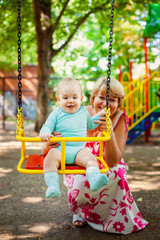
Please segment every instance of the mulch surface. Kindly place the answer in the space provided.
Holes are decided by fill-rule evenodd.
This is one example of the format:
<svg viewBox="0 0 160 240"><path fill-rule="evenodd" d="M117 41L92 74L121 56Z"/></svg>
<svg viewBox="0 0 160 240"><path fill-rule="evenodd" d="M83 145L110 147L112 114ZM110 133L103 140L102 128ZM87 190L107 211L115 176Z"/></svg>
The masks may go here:
<svg viewBox="0 0 160 240"><path fill-rule="evenodd" d="M62 175L60 179L62 195L59 199L45 199L45 184L42 175L28 175L17 172L17 164L20 158L20 144L15 137L16 122L6 122L6 130L0 129L0 240L27 239L42 239L47 240L51 239L58 240L78 239L89 240L105 239L140 240L160 240L160 132L153 132L147 144L143 135L139 137L131 144L125 146L124 158L129 167L128 176L129 185L142 215L150 224L142 231L127 235L123 235L103 233L92 229L88 225L82 228L77 228L72 225L72 213L68 210L67 195L67 191L62 182ZM40 153L40 143L26 143L26 154ZM36 136L33 130L33 124L28 124L25 126L26 132L26 136Z"/></svg>

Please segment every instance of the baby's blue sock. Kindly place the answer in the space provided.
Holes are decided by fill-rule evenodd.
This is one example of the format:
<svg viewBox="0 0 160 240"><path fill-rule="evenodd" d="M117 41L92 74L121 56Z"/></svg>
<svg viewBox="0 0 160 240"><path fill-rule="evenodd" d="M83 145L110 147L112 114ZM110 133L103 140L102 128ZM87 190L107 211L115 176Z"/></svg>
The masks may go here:
<svg viewBox="0 0 160 240"><path fill-rule="evenodd" d="M91 190L94 191L96 191L103 186L108 184L109 181L106 175L105 174L101 174L98 167L94 167L94 166L92 167L88 167L86 170L86 176L89 182Z"/></svg>
<svg viewBox="0 0 160 240"><path fill-rule="evenodd" d="M61 194L59 186L59 176L57 172L48 172L44 174L44 178L46 183L48 187L48 189L46 191L46 197L48 198L52 197L55 198L60 196Z"/></svg>

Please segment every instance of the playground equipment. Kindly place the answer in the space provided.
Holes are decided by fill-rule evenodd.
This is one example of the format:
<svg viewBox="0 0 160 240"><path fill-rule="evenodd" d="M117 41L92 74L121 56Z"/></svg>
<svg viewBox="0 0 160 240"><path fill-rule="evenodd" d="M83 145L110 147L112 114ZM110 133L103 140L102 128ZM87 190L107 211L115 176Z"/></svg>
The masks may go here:
<svg viewBox="0 0 160 240"><path fill-rule="evenodd" d="M43 162L44 156L34 155L25 156L25 142L41 142L41 139L38 137L25 137L24 126L23 114L22 103L22 91L21 60L21 2L22 1L18 0L18 90L18 103L19 107L18 110L17 129L16 136L17 140L21 141L21 158L18 165L17 170L22 173L31 174L43 174ZM71 137L51 138L49 142L61 142L61 167L58 171L59 174L85 174L85 169L75 167L67 167L65 163L65 152L66 142L84 142L91 141L95 142L100 141L100 154L97 159L100 161L103 166L100 172L105 174L109 169L106 163L103 159L103 148L104 142L109 140L111 132L110 128L109 107L109 98L110 82L111 68L112 46L112 40L113 30L114 8L114 0L111 0L111 15L110 32L109 47L108 64L106 94L106 118L107 132L102 131L102 137ZM26 168L23 168L23 163L27 160Z"/></svg>
<svg viewBox="0 0 160 240"><path fill-rule="evenodd" d="M130 73L128 73L128 77L129 81L127 83L123 81L123 75L119 66L120 72L119 79L122 83L124 87L125 93L126 95L123 104L125 108L130 121L129 126L129 131L127 144L132 141L143 132L145 132L146 143L147 142L150 134L150 128L153 122L157 121L160 117L160 98L158 94L160 91L160 73L155 71L152 75L148 65L148 59L147 38L153 38L156 33L160 30L160 4L149 4L149 12L146 25L143 36L144 38L144 47L145 69L145 74L144 76L134 80L132 78L132 66L134 64L130 61Z"/></svg>
<svg viewBox="0 0 160 240"><path fill-rule="evenodd" d="M158 118L160 118L160 98L157 94L160 90L160 80L159 73L155 73L150 76L146 78L145 77L136 79L131 82L124 88L125 90L126 95L123 102L123 105L125 108L130 121L129 128L128 140L127 143L129 143L132 141L143 132L147 130L146 135L146 141L148 141L148 138L150 134L150 128L149 128L152 124L153 122L157 121Z"/></svg>

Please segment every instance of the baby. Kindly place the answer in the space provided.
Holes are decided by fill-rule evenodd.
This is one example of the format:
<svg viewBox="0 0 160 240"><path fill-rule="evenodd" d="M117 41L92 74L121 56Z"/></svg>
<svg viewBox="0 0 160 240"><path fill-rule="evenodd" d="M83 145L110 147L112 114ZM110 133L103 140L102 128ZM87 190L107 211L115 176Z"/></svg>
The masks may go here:
<svg viewBox="0 0 160 240"><path fill-rule="evenodd" d="M40 131L40 137L42 141L49 141L51 136L52 132L60 132L63 137L86 137L87 133L87 129L91 130L99 126L92 121L98 120L100 116L104 115L104 109L97 114L91 118L87 110L83 107L81 105L83 97L82 92L82 86L76 79L72 78L66 78L61 80L58 86L57 95L57 99L60 106L53 111L49 116L45 123L42 127ZM106 175L100 173L96 157L87 149L85 147L85 142L66 142L66 164L76 164L86 168L86 175L90 185L91 191L96 191L100 188L108 183L108 179ZM60 165L61 159L61 144L56 148L50 149L44 160L44 178L48 188L46 192L46 197L59 197L61 194L59 186L59 180L58 169Z"/></svg>

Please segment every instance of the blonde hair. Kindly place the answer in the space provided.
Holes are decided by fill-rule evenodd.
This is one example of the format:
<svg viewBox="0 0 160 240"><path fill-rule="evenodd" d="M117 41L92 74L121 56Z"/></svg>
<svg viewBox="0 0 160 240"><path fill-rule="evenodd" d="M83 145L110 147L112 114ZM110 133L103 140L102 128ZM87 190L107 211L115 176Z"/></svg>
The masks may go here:
<svg viewBox="0 0 160 240"><path fill-rule="evenodd" d="M76 84L78 88L79 87L81 91L82 94L82 86L80 82L74 78L68 77L66 78L64 78L59 82L57 90L57 94L59 94L61 87L63 87L64 84Z"/></svg>
<svg viewBox="0 0 160 240"><path fill-rule="evenodd" d="M111 78L110 85L110 92L113 96L114 97L118 98L118 107L120 107L122 105L123 99L125 95L125 94L122 84L117 80L113 78ZM105 77L100 77L95 84L91 94L90 100L93 107L93 105L94 99L96 95L97 95L100 90L101 94L105 94L106 96L106 90L107 78Z"/></svg>

